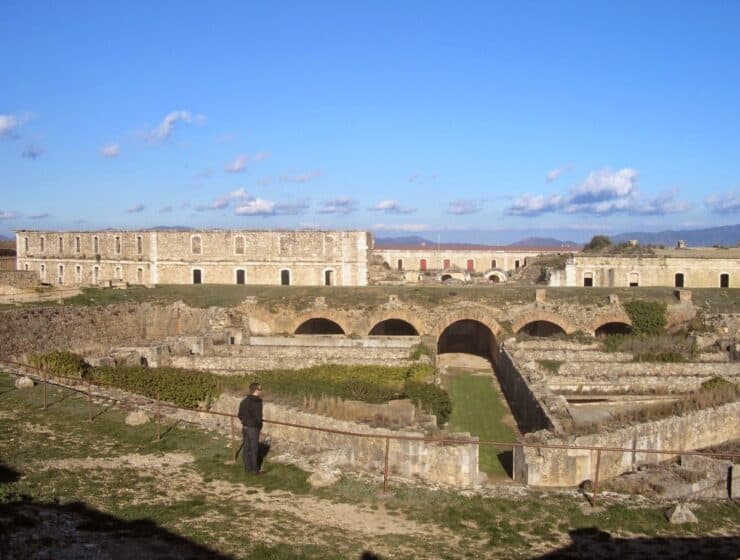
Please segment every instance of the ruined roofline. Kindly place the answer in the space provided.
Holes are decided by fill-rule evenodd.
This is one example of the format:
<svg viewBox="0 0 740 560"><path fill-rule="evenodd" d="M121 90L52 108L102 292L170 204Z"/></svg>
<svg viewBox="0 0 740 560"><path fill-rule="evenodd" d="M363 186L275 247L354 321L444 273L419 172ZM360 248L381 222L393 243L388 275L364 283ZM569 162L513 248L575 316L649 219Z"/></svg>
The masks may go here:
<svg viewBox="0 0 740 560"><path fill-rule="evenodd" d="M229 233L233 232L246 233L363 233L372 235L371 230L355 229L313 229L309 228L301 229L252 229L230 228L184 228L173 228L121 229L111 228L107 229L87 230L65 229L48 230L32 229L22 229L14 230L14 234L33 233L46 234L65 233L98 234L113 233L222 233Z"/></svg>

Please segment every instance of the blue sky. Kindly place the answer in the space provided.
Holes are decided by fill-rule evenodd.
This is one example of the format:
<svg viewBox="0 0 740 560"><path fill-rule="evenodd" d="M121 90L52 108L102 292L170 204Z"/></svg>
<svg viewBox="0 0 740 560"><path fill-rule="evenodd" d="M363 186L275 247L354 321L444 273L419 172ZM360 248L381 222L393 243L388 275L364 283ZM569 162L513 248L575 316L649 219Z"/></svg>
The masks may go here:
<svg viewBox="0 0 740 560"><path fill-rule="evenodd" d="M168 225L259 228L370 228L379 235L415 234L450 241L509 242L531 234L583 241L595 233L704 227L740 223L740 2L300 2L239 3L203 2L6 2L0 17L0 235L19 228L82 229Z"/></svg>

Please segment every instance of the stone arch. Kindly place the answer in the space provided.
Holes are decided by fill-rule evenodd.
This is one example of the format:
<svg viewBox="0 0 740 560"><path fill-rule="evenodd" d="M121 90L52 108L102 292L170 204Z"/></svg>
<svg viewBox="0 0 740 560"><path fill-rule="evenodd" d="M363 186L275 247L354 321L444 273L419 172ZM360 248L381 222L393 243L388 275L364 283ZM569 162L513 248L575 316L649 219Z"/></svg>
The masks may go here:
<svg viewBox="0 0 740 560"><path fill-rule="evenodd" d="M588 330L595 335L596 335L599 330L609 324L620 324L632 328L632 322L629 316L623 311L615 311L597 316L589 325Z"/></svg>
<svg viewBox="0 0 740 560"><path fill-rule="evenodd" d="M505 272L499 269L490 269L484 273L484 277L485 277L487 281L495 283L502 283L507 281L507 277Z"/></svg>
<svg viewBox="0 0 740 560"><path fill-rule="evenodd" d="M290 333L297 333L298 330L303 324L313 320L324 320L329 321L337 325L341 330L345 334L353 332L348 327L344 318L335 313L333 313L328 310L324 310L322 311L314 311L300 315L294 319L288 331Z"/></svg>
<svg viewBox="0 0 740 560"><path fill-rule="evenodd" d="M492 310L487 308L474 307L460 309L454 310L440 317L434 324L430 334L434 336L438 339L446 328L456 322L463 320L471 320L476 321L488 327L496 338L499 337L502 329L498 322L492 316Z"/></svg>
<svg viewBox="0 0 740 560"><path fill-rule="evenodd" d="M439 335L437 339L437 355L448 353L465 353L481 356L492 361L496 360L497 348L497 339L490 326L480 321L473 319L465 318L450 323Z"/></svg>
<svg viewBox="0 0 740 560"><path fill-rule="evenodd" d="M441 283L442 282L445 282L451 280L452 280L453 276L450 274L442 274L440 278Z"/></svg>
<svg viewBox="0 0 740 560"><path fill-rule="evenodd" d="M306 320L296 328L294 334L299 335L303 334L308 335L343 335L347 333L339 324L332 320L322 317L317 317Z"/></svg>
<svg viewBox="0 0 740 560"><path fill-rule="evenodd" d="M553 324L560 329L566 334L571 334L578 329L569 320L562 316L548 311L534 311L536 312L525 313L512 321L512 332L517 333L532 323L540 322Z"/></svg>
<svg viewBox="0 0 740 560"><path fill-rule="evenodd" d="M420 334L419 329L410 322L399 318L391 317L376 323L369 332L369 336L419 336Z"/></svg>

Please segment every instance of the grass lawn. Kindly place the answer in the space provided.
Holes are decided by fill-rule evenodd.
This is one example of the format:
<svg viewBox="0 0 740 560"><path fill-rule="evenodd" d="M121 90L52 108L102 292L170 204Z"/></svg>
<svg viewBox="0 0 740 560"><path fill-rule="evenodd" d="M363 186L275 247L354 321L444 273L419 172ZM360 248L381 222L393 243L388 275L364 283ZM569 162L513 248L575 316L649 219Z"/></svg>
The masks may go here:
<svg viewBox="0 0 740 560"><path fill-rule="evenodd" d="M257 559L356 558L369 549L384 558L533 558L554 551L574 557L587 552L590 557L650 557L669 556L735 558L739 546L740 509L734 504L714 503L691 506L700 523L675 527L665 522L661 503L610 502L606 495L599 501L605 510L588 515L580 509L586 502L577 496L532 491L513 497L468 496L449 490L391 484L387 498L379 496L379 483L346 476L332 487L316 490L307 485L308 472L268 460L264 477L248 477L231 460L228 438L190 426L164 424L162 441L156 441L154 423L131 428L123 423L125 412L96 401L94 422L87 421L87 399L65 389L49 388L49 410L42 411L42 388L14 389L12 376L0 374L0 553L3 558L58 557L91 559L100 557Z"/></svg>
<svg viewBox="0 0 740 560"><path fill-rule="evenodd" d="M450 430L469 432L480 439L509 442L516 442L515 431L503 421L504 416L510 413L508 408L493 386L491 376L473 375L468 372L450 377L448 389L453 406L453 411L449 421ZM511 450L481 445L479 455L479 469L493 478L509 477L512 457Z"/></svg>

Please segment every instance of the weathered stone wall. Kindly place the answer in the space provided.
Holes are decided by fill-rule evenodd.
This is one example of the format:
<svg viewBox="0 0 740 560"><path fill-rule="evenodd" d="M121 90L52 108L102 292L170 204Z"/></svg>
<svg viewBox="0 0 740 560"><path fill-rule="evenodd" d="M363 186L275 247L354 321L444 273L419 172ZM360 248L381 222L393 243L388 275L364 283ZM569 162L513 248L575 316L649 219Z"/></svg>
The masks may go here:
<svg viewBox="0 0 740 560"><path fill-rule="evenodd" d="M571 257L564 270L556 271L551 275L550 286L584 286L585 275L593 278L593 286L616 287L628 287L635 282L640 286L676 286L676 274L683 274L683 287L709 288L720 287L720 274L729 274L729 287L734 288L740 287L740 252L734 249L714 250L709 249L700 251L684 250L669 252L661 255L625 256L591 255L579 254Z"/></svg>
<svg viewBox="0 0 740 560"><path fill-rule="evenodd" d="M0 311L0 357L19 356L24 353L42 353L57 349L76 351L85 354L104 354L113 347L145 344L162 340L169 336L201 333L209 324L209 310L193 308L180 304L164 306L153 304L120 304L107 306L58 306L52 307L15 309Z"/></svg>
<svg viewBox="0 0 740 560"><path fill-rule="evenodd" d="M563 444L577 446L608 447L686 451L708 447L740 438L740 401L709 409L698 411L682 416L675 416L651 422L642 423L615 430L565 439L546 439L547 444ZM595 476L596 451L527 448L523 450L516 449L514 455L515 480L535 486L575 486L586 480L593 480ZM602 452L600 462L600 479L605 480L629 471L640 464L661 462L670 459L675 455L642 453Z"/></svg>
<svg viewBox="0 0 740 560"><path fill-rule="evenodd" d="M37 286L39 283L39 278L37 273L32 271L20 271L0 270L0 285L8 286L16 288L31 288Z"/></svg>
<svg viewBox="0 0 740 560"><path fill-rule="evenodd" d="M426 248L412 249L375 248L374 254L378 255L394 270L404 270L418 272L422 271L422 260L426 260L426 270L435 270L456 269L469 270L468 261L472 261L472 272L483 272L495 269L502 271L512 271L527 265L529 259L545 253L557 254L559 251L537 250L518 250L510 248L490 249L454 249L442 248L438 251L435 245ZM445 261L449 261L449 266L445 267ZM399 269L399 259L402 267Z"/></svg>
<svg viewBox="0 0 740 560"><path fill-rule="evenodd" d="M213 355L172 356L171 365L175 367L223 373L241 373L267 369L295 369L330 363L335 364L356 365L360 364L401 366L413 363L409 358L409 349L401 347L354 347L262 345L247 345L243 346L214 346L212 350Z"/></svg>
<svg viewBox="0 0 740 560"><path fill-rule="evenodd" d="M116 280L137 284L193 284L193 270L200 270L202 283L237 284L237 269L245 273L244 283L280 285L282 269L290 271L290 285L325 285L329 271L331 285L346 286L367 285L368 259L372 244L371 233L359 231L260 231L238 230L194 230L190 231L121 231L77 232L17 231L18 263L19 268L38 271L42 281L57 284L84 285Z"/></svg>
<svg viewBox="0 0 740 560"><path fill-rule="evenodd" d="M383 474L385 451L385 436L401 436L424 437L423 432L408 430L390 430L326 417L271 403L265 403L264 410L265 419L321 428L360 433L371 437L357 437L265 423L263 431L277 441L283 439L303 446L312 453L323 451L342 453L344 466L366 471L379 475ZM407 477L418 477L424 481L455 486L470 486L478 483L478 447L477 438L472 438L467 434L450 434L455 437L470 438L470 444L441 445L418 441L405 441L391 440L389 447L389 467L391 474ZM236 414L241 397L222 395L214 405L214 411ZM228 419L213 420L224 430L230 430Z"/></svg>
<svg viewBox="0 0 740 560"><path fill-rule="evenodd" d="M496 361L496 374L503 392L522 433L540 430L559 430L559 422L546 410L543 397L547 391L547 387L542 381L530 377L526 378L518 368L507 351L505 343L501 348Z"/></svg>

